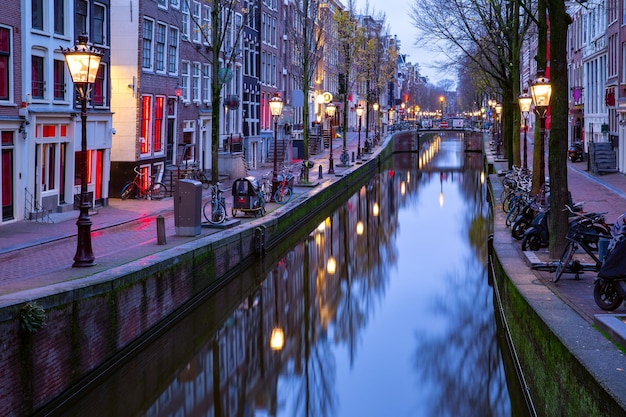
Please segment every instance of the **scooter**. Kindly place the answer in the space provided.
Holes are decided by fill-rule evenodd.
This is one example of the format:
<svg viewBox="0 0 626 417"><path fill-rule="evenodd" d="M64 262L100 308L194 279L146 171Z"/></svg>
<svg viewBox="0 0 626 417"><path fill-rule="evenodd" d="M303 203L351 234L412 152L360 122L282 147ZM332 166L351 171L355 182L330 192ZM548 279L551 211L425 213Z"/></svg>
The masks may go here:
<svg viewBox="0 0 626 417"><path fill-rule="evenodd" d="M594 299L597 305L604 310L612 311L618 308L626 298L626 226L624 222L626 218L626 213L622 214L613 226L611 232L612 237L608 247L608 252L598 272L594 285Z"/></svg>
<svg viewBox="0 0 626 417"><path fill-rule="evenodd" d="M548 229L549 223L549 215L550 209L546 208L545 210L540 210L533 220L530 226L524 232L521 245L523 251L536 251L543 247L547 247L549 243L549 233Z"/></svg>
<svg viewBox="0 0 626 417"><path fill-rule="evenodd" d="M568 159L573 162L583 161L584 157L583 156L583 150L582 143L580 142L574 142L568 149Z"/></svg>

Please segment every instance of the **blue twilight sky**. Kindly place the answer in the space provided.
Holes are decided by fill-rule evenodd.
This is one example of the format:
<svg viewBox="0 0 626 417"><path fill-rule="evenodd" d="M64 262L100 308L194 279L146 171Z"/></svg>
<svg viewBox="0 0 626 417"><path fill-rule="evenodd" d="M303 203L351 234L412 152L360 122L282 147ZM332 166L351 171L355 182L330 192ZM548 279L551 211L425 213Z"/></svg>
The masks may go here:
<svg viewBox="0 0 626 417"><path fill-rule="evenodd" d="M386 23L390 30L390 35L397 35L401 42L401 53L407 55L410 62L419 64L421 69L422 74L428 76L430 82L436 85L439 80L446 78L450 79L455 77L449 74L441 74L441 72L429 67L429 62L443 59L432 52L413 46L418 35L417 29L414 27L411 16L411 8L415 0L356 0L356 5L357 13L365 13L369 4L368 14L377 17L380 12L384 13L386 17ZM344 5L347 6L347 0L343 0Z"/></svg>

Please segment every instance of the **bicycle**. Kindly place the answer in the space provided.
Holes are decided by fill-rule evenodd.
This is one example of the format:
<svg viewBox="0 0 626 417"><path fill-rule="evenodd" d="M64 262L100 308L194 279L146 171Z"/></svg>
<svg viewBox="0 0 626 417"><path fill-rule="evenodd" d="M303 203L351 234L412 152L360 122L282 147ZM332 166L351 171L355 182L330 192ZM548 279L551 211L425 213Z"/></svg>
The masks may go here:
<svg viewBox="0 0 626 417"><path fill-rule="evenodd" d="M223 190L219 189L220 182L210 185L211 191L211 199L204 204L203 209L203 214L205 218L209 223L214 224L219 224L224 222L226 218L226 213L225 198L223 195ZM210 214L206 209L210 207Z"/></svg>
<svg viewBox="0 0 626 417"><path fill-rule="evenodd" d="M273 173L271 171L264 175L263 174L260 184L260 191L262 192L264 201L268 203L271 201L272 197L272 185L271 178Z"/></svg>
<svg viewBox="0 0 626 417"><path fill-rule="evenodd" d="M552 282L556 284L566 270L575 274L575 279L579 279L580 272L586 270L598 271L602 262L595 253L598 249L598 240L603 237L610 238L611 234L608 226L604 221L603 213L589 214L582 214L574 212L568 205L567 209L573 214L578 217L570 223L568 234L566 238L568 242L556 266L556 270ZM580 247L593 259L595 265L588 267L583 265L577 260L573 260L573 257Z"/></svg>
<svg viewBox="0 0 626 417"><path fill-rule="evenodd" d="M274 193L274 202L280 204L284 204L288 202L292 198L293 192L293 185L295 177L291 173L283 172L283 174L278 177L277 189Z"/></svg>
<svg viewBox="0 0 626 417"><path fill-rule="evenodd" d="M122 200L124 200L130 197L153 199L154 200L160 200L168 195L168 189L162 182L155 182L156 175L150 175L149 183L145 178L147 174L138 170L138 167L134 167L133 171L137 174L132 181L126 183L122 188L120 196Z"/></svg>
<svg viewBox="0 0 626 417"><path fill-rule="evenodd" d="M192 179L201 182L204 189L208 189L211 183L211 182L202 170L199 168L197 163L192 163L189 170L187 172L185 178Z"/></svg>

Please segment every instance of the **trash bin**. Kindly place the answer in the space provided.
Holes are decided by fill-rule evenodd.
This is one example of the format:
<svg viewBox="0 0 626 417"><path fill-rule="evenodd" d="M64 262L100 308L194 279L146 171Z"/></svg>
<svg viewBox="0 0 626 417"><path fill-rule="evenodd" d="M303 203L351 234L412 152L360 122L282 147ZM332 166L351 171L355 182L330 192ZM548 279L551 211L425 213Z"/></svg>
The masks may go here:
<svg viewBox="0 0 626 417"><path fill-rule="evenodd" d="M177 236L195 236L201 233L202 190L202 183L198 181L190 179L184 179L178 181L174 198L175 230Z"/></svg>

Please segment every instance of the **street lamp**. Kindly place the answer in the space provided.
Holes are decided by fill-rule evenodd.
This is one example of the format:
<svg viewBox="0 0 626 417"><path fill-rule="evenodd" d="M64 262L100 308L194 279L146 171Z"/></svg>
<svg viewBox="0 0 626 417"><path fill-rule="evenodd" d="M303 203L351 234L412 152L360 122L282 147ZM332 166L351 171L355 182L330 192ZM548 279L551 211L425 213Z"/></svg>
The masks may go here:
<svg viewBox="0 0 626 417"><path fill-rule="evenodd" d="M373 110L376 112L375 135L374 136L374 146L377 146L379 141L378 134L379 136L380 122L380 115L379 111L380 107L378 103L377 102L372 105Z"/></svg>
<svg viewBox="0 0 626 417"><path fill-rule="evenodd" d="M358 122L358 133L357 154L357 159L360 160L361 158L360 138L361 134L361 124L363 112L363 107L359 104L356 109L356 112L359 119Z"/></svg>
<svg viewBox="0 0 626 417"><path fill-rule="evenodd" d="M444 106L445 98L443 95L439 97L440 104L441 110L441 116L443 119L444 111Z"/></svg>
<svg viewBox="0 0 626 417"><path fill-rule="evenodd" d="M503 141L502 138L501 125L502 123L501 118L502 108L502 104L498 103L494 103L494 107L496 114L496 129L497 139L496 143L497 151L497 155L500 156L501 154L501 149Z"/></svg>
<svg viewBox="0 0 626 417"><path fill-rule="evenodd" d="M275 94L269 101L269 105L271 114L273 118L274 126L274 136L273 165L272 188L272 195L278 188L277 160L277 130L278 119L282 112L283 105L283 101L279 94ZM273 201L273 195L272 198Z"/></svg>
<svg viewBox="0 0 626 417"><path fill-rule="evenodd" d="M535 111L540 118L540 147L539 170L539 187L543 186L545 181L545 131L546 117L551 96L551 86L548 78L544 77L544 70L538 70L537 77L530 87L531 90L532 100L535 107Z"/></svg>
<svg viewBox="0 0 626 417"><path fill-rule="evenodd" d="M524 140L523 149L523 167L525 170L528 168L527 163L527 120L530 109L532 102L532 98L525 89L522 94L518 97L518 101L520 109L524 118L524 133L523 142Z"/></svg>
<svg viewBox="0 0 626 417"><path fill-rule="evenodd" d="M331 119L330 124L330 132L329 149L330 147L329 154L329 165L328 174L335 174L334 168L333 151L333 144L334 134L333 130L334 118L336 110L336 106L331 102L326 107L326 112L328 116Z"/></svg>
<svg viewBox="0 0 626 417"><path fill-rule="evenodd" d="M91 204L88 200L87 167L88 162L87 143L87 103L91 89L91 85L95 82L103 52L99 49L87 44L88 38L84 35L78 37L78 41L74 47L60 49L64 55L81 104L81 137L80 172L81 192L79 210L79 216L77 222L77 248L72 267L84 267L93 266L95 258L93 254L91 242L91 228L92 222L89 215Z"/></svg>

